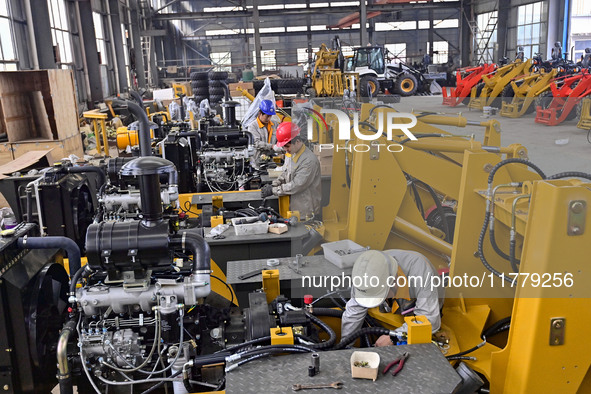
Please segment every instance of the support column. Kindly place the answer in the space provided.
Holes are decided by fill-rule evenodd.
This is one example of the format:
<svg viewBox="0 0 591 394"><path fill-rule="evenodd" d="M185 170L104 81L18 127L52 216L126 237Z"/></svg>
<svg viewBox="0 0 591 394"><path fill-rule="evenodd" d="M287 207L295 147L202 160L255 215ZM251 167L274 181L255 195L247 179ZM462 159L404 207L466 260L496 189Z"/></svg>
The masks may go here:
<svg viewBox="0 0 591 394"><path fill-rule="evenodd" d="M497 59L501 59L505 56L511 58L514 56L507 56L507 39L508 23L511 6L511 0L499 0L499 6L497 24Z"/></svg>
<svg viewBox="0 0 591 394"><path fill-rule="evenodd" d="M129 89L126 69L124 48L122 38L121 22L119 0L108 0L109 12L113 35L111 38L114 44L115 59L113 60L117 63L118 80L119 82L118 91L123 93Z"/></svg>
<svg viewBox="0 0 591 394"><path fill-rule="evenodd" d="M138 2L137 0L129 0L130 10L129 9L130 16L130 30L135 61L136 74L138 82L138 87L146 89L145 68L141 44L140 27L140 20Z"/></svg>
<svg viewBox="0 0 591 394"><path fill-rule="evenodd" d="M34 32L34 37L35 45L39 67L41 69L53 69L57 68L53 48L49 10L47 0L24 0L26 1L30 1L32 20L27 22L32 24Z"/></svg>
<svg viewBox="0 0 591 394"><path fill-rule="evenodd" d="M258 4L258 0L253 0L253 19L254 41L254 48L256 63L256 67L257 75L261 75L262 71L261 47L260 34L260 25Z"/></svg>
<svg viewBox="0 0 591 394"><path fill-rule="evenodd" d="M433 10L429 8L428 18L429 16L429 28L428 33L429 51L428 53L431 59L431 62L434 63L434 29L433 14Z"/></svg>
<svg viewBox="0 0 591 394"><path fill-rule="evenodd" d="M101 102L104 98L102 89L100 69L93 18L92 6L90 0L78 0L79 7L80 23L79 29L82 34L81 40L83 55L86 59L86 63L90 93L89 108L93 108L95 102Z"/></svg>
<svg viewBox="0 0 591 394"><path fill-rule="evenodd" d="M563 40L562 34L564 22L564 14L565 0L548 0L548 3L547 44L546 50L547 54L547 58L551 58L551 53L555 42L561 42L563 46L563 51L567 44L561 41Z"/></svg>
<svg viewBox="0 0 591 394"><path fill-rule="evenodd" d="M471 60L472 44L472 32L470 26L470 18L472 14L471 9L470 1L462 0L460 5L461 13L460 19L461 23L460 25L461 29L460 40L461 58L460 56L461 63L460 67L465 67L470 65Z"/></svg>
<svg viewBox="0 0 591 394"><path fill-rule="evenodd" d="M367 13L366 0L361 0L360 3L360 46L366 46L369 42L367 28L366 26L367 22Z"/></svg>

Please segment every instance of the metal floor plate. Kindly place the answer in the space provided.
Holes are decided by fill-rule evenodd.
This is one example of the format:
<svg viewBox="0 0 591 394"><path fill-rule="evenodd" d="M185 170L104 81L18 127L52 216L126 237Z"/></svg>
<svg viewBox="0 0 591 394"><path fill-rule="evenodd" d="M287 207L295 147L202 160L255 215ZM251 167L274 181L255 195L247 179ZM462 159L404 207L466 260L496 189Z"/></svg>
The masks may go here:
<svg viewBox="0 0 591 394"><path fill-rule="evenodd" d="M334 393L380 393L435 394L453 393L462 380L435 345L429 344L418 345L394 346L366 349L349 349L326 352L320 352L320 373L314 377L308 377L308 366L312 364L310 354L298 354L279 356L256 360L227 373L226 380L226 392L246 394L251 393L277 394L282 393L293 393L292 384L322 384L336 382L343 382L343 389ZM353 379L351 375L350 360L351 355L355 350L377 352L380 356L380 368L377 380ZM410 356L399 374L395 378L389 373L384 376L381 372L384 367L405 351L409 352ZM312 391L302 391L303 393L334 392L334 389L316 389Z"/></svg>

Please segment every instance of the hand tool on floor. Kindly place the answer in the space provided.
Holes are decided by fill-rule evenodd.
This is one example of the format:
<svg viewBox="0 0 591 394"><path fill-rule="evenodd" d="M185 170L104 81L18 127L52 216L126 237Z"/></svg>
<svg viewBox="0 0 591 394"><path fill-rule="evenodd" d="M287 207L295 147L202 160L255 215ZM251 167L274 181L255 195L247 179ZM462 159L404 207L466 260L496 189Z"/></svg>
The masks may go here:
<svg viewBox="0 0 591 394"><path fill-rule="evenodd" d="M309 389L313 389L330 388L339 389L343 388L343 383L341 382L332 382L334 383L326 384L319 384L309 385L295 384L292 386L292 390L296 391Z"/></svg>

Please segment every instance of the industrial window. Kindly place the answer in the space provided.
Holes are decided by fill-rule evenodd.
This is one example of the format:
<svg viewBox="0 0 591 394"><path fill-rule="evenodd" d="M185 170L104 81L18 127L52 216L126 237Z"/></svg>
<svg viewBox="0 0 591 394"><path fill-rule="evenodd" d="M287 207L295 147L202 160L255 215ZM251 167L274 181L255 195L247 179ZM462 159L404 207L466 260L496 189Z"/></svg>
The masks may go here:
<svg viewBox="0 0 591 394"><path fill-rule="evenodd" d="M215 71L226 71L231 72L231 52L214 52L210 54L210 58L214 67Z"/></svg>
<svg viewBox="0 0 591 394"><path fill-rule="evenodd" d="M298 64L303 64L308 62L308 51L307 53L308 48L298 48L297 51L297 60ZM319 49L320 48L312 48L312 58L314 58L315 54Z"/></svg>
<svg viewBox="0 0 591 394"><path fill-rule="evenodd" d="M0 0L0 70L4 70L13 71L17 70L17 56L14 44L12 26L12 22L10 18L10 14L7 2L7 0Z"/></svg>
<svg viewBox="0 0 591 394"><path fill-rule="evenodd" d="M261 71L270 70L275 70L276 68L276 51L274 50L265 50L261 51L261 62L262 64ZM254 51L252 52L253 60L257 59L256 58L256 52Z"/></svg>
<svg viewBox="0 0 591 394"><path fill-rule="evenodd" d="M449 45L447 41L433 41L433 55L432 64L442 64L447 63L448 57ZM430 53L429 47L429 43L427 43L427 53Z"/></svg>
<svg viewBox="0 0 591 394"><path fill-rule="evenodd" d="M406 43L396 43L394 44L387 44L385 45L385 49L389 52L388 57L390 58L394 57L394 62L398 62L395 60L400 60L405 61L406 59Z"/></svg>
<svg viewBox="0 0 591 394"><path fill-rule="evenodd" d="M105 41L105 37L103 27L103 18L101 14L97 12L93 12L93 19L96 39L97 49L99 56L100 64L106 65L108 61L106 48L107 48Z"/></svg>
<svg viewBox="0 0 591 394"><path fill-rule="evenodd" d="M477 15L477 26L476 43L477 49L476 51L479 58L475 59L478 62L492 63L494 60L494 48L497 41L497 11Z"/></svg>
<svg viewBox="0 0 591 394"><path fill-rule="evenodd" d="M573 0L572 5L572 16L591 16L591 2L588 0Z"/></svg>
<svg viewBox="0 0 591 394"><path fill-rule="evenodd" d="M66 5L64 0L49 0L48 5L50 17L50 23L56 63L62 68L68 68L68 65L74 64L73 57L70 31L68 22Z"/></svg>
<svg viewBox="0 0 591 394"><path fill-rule="evenodd" d="M517 45L524 47L524 54L526 58L531 58L533 54L540 53L540 44L542 43L543 25L542 21L543 5L543 1L518 7Z"/></svg>

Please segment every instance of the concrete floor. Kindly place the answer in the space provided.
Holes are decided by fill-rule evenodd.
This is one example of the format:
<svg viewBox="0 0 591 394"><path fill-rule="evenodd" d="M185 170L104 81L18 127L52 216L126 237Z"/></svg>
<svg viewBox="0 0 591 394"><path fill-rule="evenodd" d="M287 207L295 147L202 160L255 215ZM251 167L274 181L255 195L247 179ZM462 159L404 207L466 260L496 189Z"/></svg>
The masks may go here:
<svg viewBox="0 0 591 394"><path fill-rule="evenodd" d="M501 142L504 147L514 143L519 143L527 148L530 161L537 165L548 175L566 171L574 171L591 172L591 145L587 140L587 131L578 129L576 120L568 121L553 127L538 124L534 122L535 113L519 118L508 118L497 115L490 117L499 121L502 129ZM437 112L453 114L462 113L468 120L477 121L486 120L480 111L471 111L464 105L452 107L442 105L442 96L414 96L406 98L402 98L400 103L394 105L397 110L403 112L410 112L411 110ZM475 134L478 141L482 141L485 128L470 126L465 128L449 127L442 126L446 131L456 134ZM558 145L555 140L569 140L565 145Z"/></svg>

